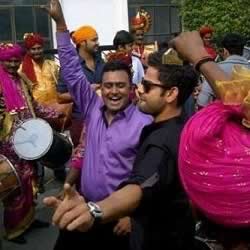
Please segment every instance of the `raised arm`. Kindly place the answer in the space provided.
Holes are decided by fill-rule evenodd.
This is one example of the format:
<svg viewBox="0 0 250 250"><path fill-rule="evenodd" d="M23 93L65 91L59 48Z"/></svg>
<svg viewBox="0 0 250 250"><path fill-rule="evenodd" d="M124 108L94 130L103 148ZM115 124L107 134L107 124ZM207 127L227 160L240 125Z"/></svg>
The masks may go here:
<svg viewBox="0 0 250 250"><path fill-rule="evenodd" d="M63 80L67 83L68 89L73 98L75 102L79 107L82 113L86 116L89 111L96 105L101 102L101 101L95 93L91 88L89 83L82 69L79 58L77 52L71 42L70 37L69 31L67 30L67 26L64 17L61 6L58 0L50 0L48 6L42 6L48 13L55 22L57 31L56 37L57 37L58 50L59 58L61 66L61 72Z"/></svg>
<svg viewBox="0 0 250 250"><path fill-rule="evenodd" d="M201 38L198 32L197 31L194 31L190 32L184 32L170 42L170 46L173 46L179 54L193 64L197 64L200 60L209 56L205 49ZM214 91L216 92L215 85L216 84L214 84L216 80L222 80L222 81L231 79L230 76L225 73L215 62L211 61L207 61L201 65L199 70L204 76L207 80Z"/></svg>

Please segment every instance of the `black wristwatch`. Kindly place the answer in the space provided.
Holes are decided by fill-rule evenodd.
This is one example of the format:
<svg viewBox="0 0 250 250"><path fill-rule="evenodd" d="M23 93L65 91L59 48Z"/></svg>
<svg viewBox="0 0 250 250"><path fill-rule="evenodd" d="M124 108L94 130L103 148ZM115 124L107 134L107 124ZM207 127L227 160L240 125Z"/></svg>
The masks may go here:
<svg viewBox="0 0 250 250"><path fill-rule="evenodd" d="M88 202L87 205L89 209L90 214L92 215L95 220L95 222L100 222L102 220L103 214L102 210L101 210L100 206L93 202Z"/></svg>

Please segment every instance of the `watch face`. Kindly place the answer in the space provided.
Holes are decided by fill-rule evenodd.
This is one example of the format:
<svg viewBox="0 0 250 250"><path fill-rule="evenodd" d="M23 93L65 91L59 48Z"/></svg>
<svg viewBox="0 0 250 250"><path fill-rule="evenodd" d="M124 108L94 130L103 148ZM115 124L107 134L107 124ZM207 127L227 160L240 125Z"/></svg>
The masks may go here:
<svg viewBox="0 0 250 250"><path fill-rule="evenodd" d="M89 210L92 216L96 219L101 219L103 215L101 208L96 204L92 202L90 202L87 204L89 208Z"/></svg>

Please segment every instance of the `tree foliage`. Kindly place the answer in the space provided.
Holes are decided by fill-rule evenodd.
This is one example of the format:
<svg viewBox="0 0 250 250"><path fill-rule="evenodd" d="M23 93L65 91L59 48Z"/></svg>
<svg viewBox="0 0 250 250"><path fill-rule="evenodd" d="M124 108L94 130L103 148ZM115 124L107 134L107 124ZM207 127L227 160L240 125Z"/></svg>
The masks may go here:
<svg viewBox="0 0 250 250"><path fill-rule="evenodd" d="M237 32L247 37L250 37L250 0L191 0L173 0L180 8L180 13L182 17L184 30L196 30L203 25L208 24L215 28L216 34L217 36L221 36L225 33L232 32Z"/></svg>

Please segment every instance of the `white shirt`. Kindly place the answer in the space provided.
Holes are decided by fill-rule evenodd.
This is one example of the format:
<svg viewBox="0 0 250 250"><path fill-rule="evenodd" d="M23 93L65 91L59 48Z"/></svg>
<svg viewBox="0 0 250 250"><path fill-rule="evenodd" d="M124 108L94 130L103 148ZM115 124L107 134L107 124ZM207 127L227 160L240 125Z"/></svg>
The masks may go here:
<svg viewBox="0 0 250 250"><path fill-rule="evenodd" d="M144 76L144 70L141 62L140 59L135 56L132 56L132 63L133 77L132 81L134 82L132 83L137 85L137 84L141 83L141 81Z"/></svg>

